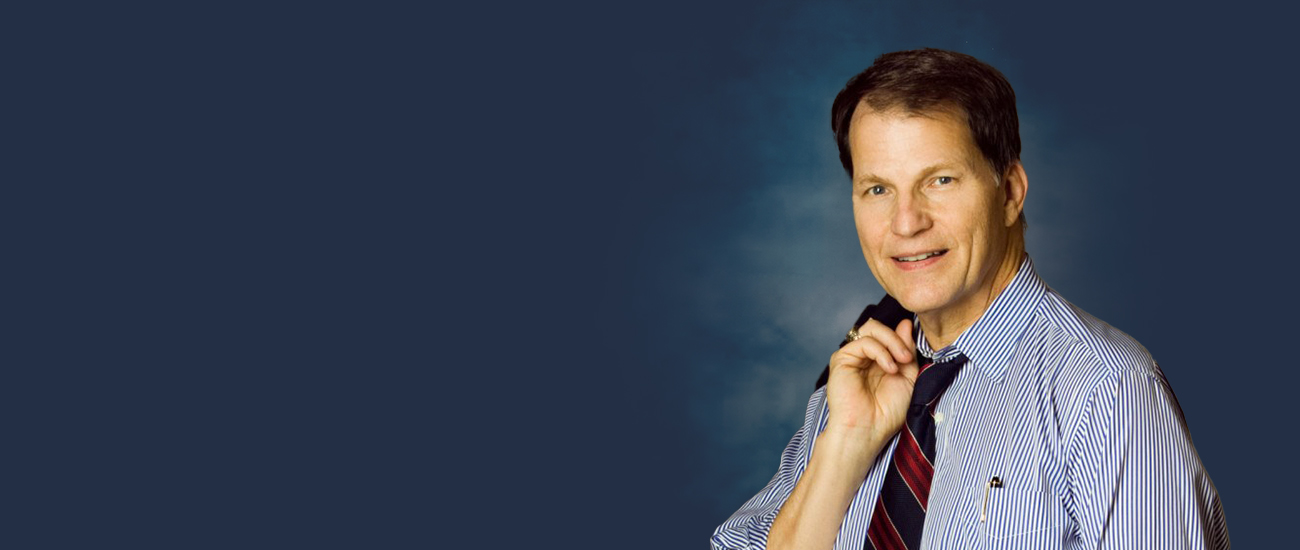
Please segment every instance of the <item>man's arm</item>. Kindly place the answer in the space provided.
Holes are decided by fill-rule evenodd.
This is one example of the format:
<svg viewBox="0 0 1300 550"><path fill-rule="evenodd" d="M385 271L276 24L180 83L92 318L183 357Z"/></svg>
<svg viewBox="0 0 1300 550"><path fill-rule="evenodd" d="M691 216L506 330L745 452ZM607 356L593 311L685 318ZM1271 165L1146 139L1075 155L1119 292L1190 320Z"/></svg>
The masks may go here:
<svg viewBox="0 0 1300 550"><path fill-rule="evenodd" d="M768 550L829 550L833 547L848 507L880 451L902 426L918 371L913 349L912 322L906 319L893 329L875 320L870 320L858 329L861 339L848 343L833 355L830 361L826 398L829 410L826 429L818 438L807 468L772 524L767 546Z"/></svg>
<svg viewBox="0 0 1300 550"><path fill-rule="evenodd" d="M789 497L807 465L808 457L807 450L812 444L819 427L819 421L825 402L825 389L817 389L809 400L803 425L795 434L782 452L777 473L763 489L716 529L711 539L711 550L746 550L763 549L767 547L767 538L774 520L781 506Z"/></svg>
<svg viewBox="0 0 1300 550"><path fill-rule="evenodd" d="M810 549L828 550L833 547L846 512L883 445L872 441L868 435L833 430L829 428L819 436L806 469L772 525L767 547L771 550L788 549Z"/></svg>
<svg viewBox="0 0 1300 550"><path fill-rule="evenodd" d="M850 503L882 448L901 428L917 374L910 314L887 295L880 304L869 306L859 318L861 339L845 342L831 358L828 370L809 404L804 424L783 452L780 468L769 484L716 530L710 542L714 550L732 549L787 548L828 550L833 546ZM819 434L818 417L823 405L829 409L824 431ZM876 317L892 323L886 327ZM813 448L811 459L806 450Z"/></svg>
<svg viewBox="0 0 1300 550"><path fill-rule="evenodd" d="M1158 369L1153 372L1117 372L1102 380L1092 393L1086 416L1069 443L1069 510L1079 526L1079 535L1089 548L1122 548L1229 549L1226 523L1218 494L1200 462L1170 388Z"/></svg>

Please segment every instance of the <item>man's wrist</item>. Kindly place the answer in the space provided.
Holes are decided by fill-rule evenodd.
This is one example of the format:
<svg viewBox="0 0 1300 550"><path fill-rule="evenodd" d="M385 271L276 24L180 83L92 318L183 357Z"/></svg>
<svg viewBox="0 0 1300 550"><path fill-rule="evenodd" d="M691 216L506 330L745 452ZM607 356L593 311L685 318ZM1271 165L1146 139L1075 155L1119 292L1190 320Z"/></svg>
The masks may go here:
<svg viewBox="0 0 1300 550"><path fill-rule="evenodd" d="M818 438L814 451L814 455L820 454L823 462L839 465L838 469L847 467L852 470L861 470L863 476L888 440L868 427L844 427L828 426ZM814 456L814 461L819 457Z"/></svg>

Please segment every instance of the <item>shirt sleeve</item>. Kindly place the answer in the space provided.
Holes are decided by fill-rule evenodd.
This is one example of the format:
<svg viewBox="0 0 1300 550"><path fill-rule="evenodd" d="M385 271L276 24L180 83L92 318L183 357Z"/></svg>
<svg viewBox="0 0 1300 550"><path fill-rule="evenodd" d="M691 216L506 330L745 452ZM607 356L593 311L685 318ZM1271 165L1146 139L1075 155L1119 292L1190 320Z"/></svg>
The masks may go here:
<svg viewBox="0 0 1300 550"><path fill-rule="evenodd" d="M803 426L798 430L782 452L778 471L768 484L714 531L711 541L711 550L761 550L766 548L767 540L772 524L780 509L792 492L798 479L806 469L813 441L820 428L820 420L825 398L825 388L821 387L813 394L807 407Z"/></svg>
<svg viewBox="0 0 1300 550"><path fill-rule="evenodd" d="M1068 447L1069 490L1071 497L1066 505L1076 524L1076 536L1084 543L1080 547L1106 549L1226 549L1230 547L1225 518L1219 497L1195 450L1175 397L1157 366L1153 371L1120 371L1104 377L1090 395L1079 428Z"/></svg>

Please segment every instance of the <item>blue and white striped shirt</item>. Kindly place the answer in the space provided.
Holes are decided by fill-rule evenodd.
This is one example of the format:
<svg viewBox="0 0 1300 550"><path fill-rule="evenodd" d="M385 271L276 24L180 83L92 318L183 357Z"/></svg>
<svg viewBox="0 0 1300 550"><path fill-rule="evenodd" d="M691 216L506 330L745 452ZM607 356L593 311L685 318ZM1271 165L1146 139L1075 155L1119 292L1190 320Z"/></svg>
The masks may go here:
<svg viewBox="0 0 1300 550"><path fill-rule="evenodd" d="M1181 412L1158 365L1137 341L1069 304L1040 280L1026 255L1016 276L978 321L934 357L941 361L963 352L969 359L938 404L936 415L936 463L921 547L928 549L1081 549L1230 548L1226 522L1218 495L1193 446ZM710 542L713 549L763 549L774 518L807 467L817 436L826 426L828 412L824 386L812 394L802 426L782 453L779 471L766 487L717 528ZM898 437L879 455L846 512L834 550L861 550L885 473ZM920 331L917 348L926 356L935 356ZM1001 487L987 488L994 476L1002 481Z"/></svg>

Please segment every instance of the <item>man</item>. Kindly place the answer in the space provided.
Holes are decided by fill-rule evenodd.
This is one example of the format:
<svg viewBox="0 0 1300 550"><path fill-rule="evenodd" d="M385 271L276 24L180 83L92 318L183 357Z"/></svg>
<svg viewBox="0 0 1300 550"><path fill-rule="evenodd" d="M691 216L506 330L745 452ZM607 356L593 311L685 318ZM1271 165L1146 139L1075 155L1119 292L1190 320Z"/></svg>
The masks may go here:
<svg viewBox="0 0 1300 550"><path fill-rule="evenodd" d="M849 82L833 103L832 122L843 165L851 178L855 224L866 261L888 297L868 310L829 363L825 384L811 396L804 424L783 453L778 473L766 487L716 530L712 548L879 550L959 548L1228 548L1229 540L1219 498L1193 447L1179 407L1157 364L1138 342L1066 302L1039 279L1025 250L1023 208L1029 181L1022 165L1014 91L998 70L964 54L929 49L885 54Z"/></svg>

